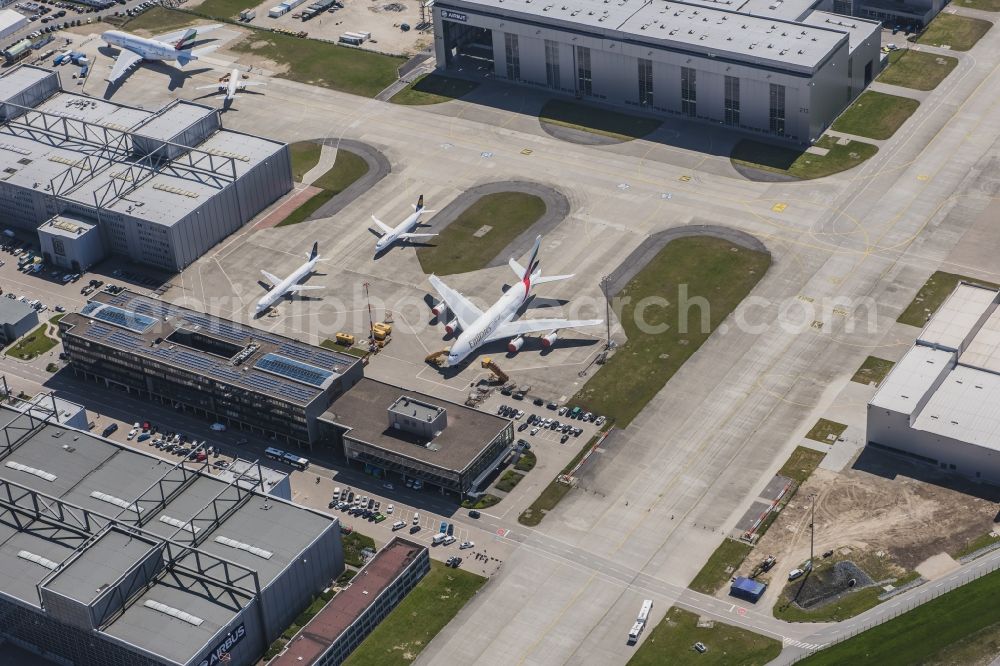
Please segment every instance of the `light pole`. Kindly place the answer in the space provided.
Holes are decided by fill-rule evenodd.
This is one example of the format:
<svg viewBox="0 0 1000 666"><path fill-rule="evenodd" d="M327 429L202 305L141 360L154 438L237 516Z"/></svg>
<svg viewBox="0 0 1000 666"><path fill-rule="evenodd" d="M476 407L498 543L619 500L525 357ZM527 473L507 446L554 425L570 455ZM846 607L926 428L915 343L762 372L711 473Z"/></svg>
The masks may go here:
<svg viewBox="0 0 1000 666"><path fill-rule="evenodd" d="M814 522L815 510L815 494L810 495L811 502L810 531L810 556L807 570L811 571L813 566L814 552L814 542L815 526Z"/></svg>

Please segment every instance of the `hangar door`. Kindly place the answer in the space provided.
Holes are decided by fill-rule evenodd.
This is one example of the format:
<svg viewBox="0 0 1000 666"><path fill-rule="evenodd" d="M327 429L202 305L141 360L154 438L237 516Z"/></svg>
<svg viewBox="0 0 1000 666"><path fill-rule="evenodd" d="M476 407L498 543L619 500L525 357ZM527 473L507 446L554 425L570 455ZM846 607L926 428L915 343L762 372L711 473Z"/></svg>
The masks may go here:
<svg viewBox="0 0 1000 666"><path fill-rule="evenodd" d="M493 41L491 29L470 26L465 23L466 15L451 11L442 11L446 56L446 68L470 66L478 69L486 67L487 71L493 72Z"/></svg>

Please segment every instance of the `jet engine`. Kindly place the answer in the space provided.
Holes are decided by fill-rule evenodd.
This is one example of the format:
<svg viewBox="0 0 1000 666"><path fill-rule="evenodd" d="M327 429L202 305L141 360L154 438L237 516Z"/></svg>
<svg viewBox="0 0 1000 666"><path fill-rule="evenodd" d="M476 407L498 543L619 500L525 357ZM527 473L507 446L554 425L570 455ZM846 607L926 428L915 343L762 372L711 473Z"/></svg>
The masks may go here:
<svg viewBox="0 0 1000 666"><path fill-rule="evenodd" d="M457 331L459 327L459 323L456 317L445 325L446 332L450 335L454 335Z"/></svg>
<svg viewBox="0 0 1000 666"><path fill-rule="evenodd" d="M558 337L557 333L558 332L554 331L546 335L541 338L542 346L545 348L549 348L557 341Z"/></svg>
<svg viewBox="0 0 1000 666"><path fill-rule="evenodd" d="M519 336L509 341L508 346L508 352L513 354L519 351L523 347L524 341L524 336Z"/></svg>
<svg viewBox="0 0 1000 666"><path fill-rule="evenodd" d="M444 302L440 301L431 308L431 312L436 316L440 316L446 311L446 306Z"/></svg>

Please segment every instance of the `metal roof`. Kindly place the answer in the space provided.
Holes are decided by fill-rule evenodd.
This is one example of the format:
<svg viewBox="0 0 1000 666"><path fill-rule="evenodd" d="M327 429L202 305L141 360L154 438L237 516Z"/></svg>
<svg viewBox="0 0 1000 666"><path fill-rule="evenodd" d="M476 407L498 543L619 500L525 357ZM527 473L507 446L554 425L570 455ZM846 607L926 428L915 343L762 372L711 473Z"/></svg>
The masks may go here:
<svg viewBox="0 0 1000 666"><path fill-rule="evenodd" d="M1000 376L989 372L958 365L934 391L912 426L917 429L935 433L945 437L973 444L996 451L1000 451Z"/></svg>
<svg viewBox="0 0 1000 666"><path fill-rule="evenodd" d="M962 282L953 291L925 325L918 338L919 342L951 350L958 350L990 307L997 295L996 290Z"/></svg>
<svg viewBox="0 0 1000 666"><path fill-rule="evenodd" d="M32 315L35 311L30 306L15 299L7 298L4 296L0 298L0 325L5 324L15 324Z"/></svg>
<svg viewBox="0 0 1000 666"><path fill-rule="evenodd" d="M953 353L922 345L916 345L910 349L892 369L890 373L883 381L870 403L874 406L905 414L913 414L924 397L933 387L940 377L946 373L952 365Z"/></svg>
<svg viewBox="0 0 1000 666"><path fill-rule="evenodd" d="M972 366L1000 374L1000 307L991 313L966 346L959 359L960 364Z"/></svg>
<svg viewBox="0 0 1000 666"><path fill-rule="evenodd" d="M749 13L709 0L699 2L652 0L618 0L612 3L601 0L447 0L437 6L489 11L506 16L544 22L554 28L593 32L597 36L687 52L699 52L708 57L733 57L749 64L760 63L796 71L810 71L818 67L839 44L846 40L848 31L839 26L821 24L809 25L792 20L792 14L801 13L797 4L787 17L777 10L785 3L772 10L762 3L747 3ZM876 24L868 22L872 31L877 30Z"/></svg>
<svg viewBox="0 0 1000 666"><path fill-rule="evenodd" d="M52 72L43 68L28 65L18 67L6 74L0 78L0 100L7 100L16 96L20 93L50 76ZM14 10L3 10L12 12Z"/></svg>

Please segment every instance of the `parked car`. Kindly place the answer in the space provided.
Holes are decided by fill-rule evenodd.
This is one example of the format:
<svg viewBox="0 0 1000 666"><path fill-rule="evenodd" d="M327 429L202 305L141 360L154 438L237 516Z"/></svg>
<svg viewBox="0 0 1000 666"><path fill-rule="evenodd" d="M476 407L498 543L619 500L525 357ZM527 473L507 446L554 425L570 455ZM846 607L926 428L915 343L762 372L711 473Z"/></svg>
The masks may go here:
<svg viewBox="0 0 1000 666"><path fill-rule="evenodd" d="M227 428L225 424L219 422L211 424L210 428L212 431L221 432L226 430Z"/></svg>
<svg viewBox="0 0 1000 666"><path fill-rule="evenodd" d="M480 518L481 514L478 510L473 509L468 512L469 517L475 519L476 519Z"/></svg>
<svg viewBox="0 0 1000 666"><path fill-rule="evenodd" d="M797 568L789 572L788 579L789 581L793 581L802 576L805 572L803 569Z"/></svg>
<svg viewBox="0 0 1000 666"><path fill-rule="evenodd" d="M386 513L391 515L394 511L394 506L393 504L389 504L386 509Z"/></svg>
<svg viewBox="0 0 1000 666"><path fill-rule="evenodd" d="M474 542L470 541L465 541L460 544L459 549L470 549L474 547L475 546Z"/></svg>
<svg viewBox="0 0 1000 666"><path fill-rule="evenodd" d="M447 522L443 521L440 524L439 532L442 533L447 533Z"/></svg>
<svg viewBox="0 0 1000 666"><path fill-rule="evenodd" d="M138 428L133 427L129 432L127 435L127 440L131 441L131 440L135 438L139 432Z"/></svg>
<svg viewBox="0 0 1000 666"><path fill-rule="evenodd" d="M113 434L118 429L118 425L115 423L111 423L102 431L102 436L106 438Z"/></svg>
<svg viewBox="0 0 1000 666"><path fill-rule="evenodd" d="M452 536L454 532L454 527L453 523L448 523L447 528L447 532L448 536Z"/></svg>

